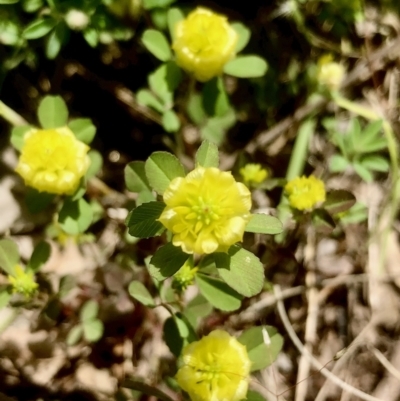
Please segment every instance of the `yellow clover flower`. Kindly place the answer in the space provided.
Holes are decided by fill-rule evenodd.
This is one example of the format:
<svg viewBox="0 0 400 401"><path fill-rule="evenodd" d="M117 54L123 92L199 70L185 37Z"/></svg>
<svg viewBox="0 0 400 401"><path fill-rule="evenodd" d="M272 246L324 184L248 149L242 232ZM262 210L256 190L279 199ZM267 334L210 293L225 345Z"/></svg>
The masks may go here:
<svg viewBox="0 0 400 401"><path fill-rule="evenodd" d="M290 206L296 209L301 210L309 210L315 207L319 203L325 201L326 195L325 186L322 180L319 179L312 175L308 177L303 176L294 178L287 183L285 187L285 191L289 198Z"/></svg>
<svg viewBox="0 0 400 401"><path fill-rule="evenodd" d="M81 179L85 174L90 164L90 160L87 154L89 147L85 144L77 139L71 130L67 126L54 129L33 129L27 132L24 138L24 143L16 170L22 177L27 185L41 191L57 194L65 194L70 195L74 193L78 187Z"/></svg>
<svg viewBox="0 0 400 401"><path fill-rule="evenodd" d="M179 369L176 378L179 385L183 390L187 392L193 401L238 401L245 398L247 393L251 363L245 346L238 342L236 338L231 336L226 332L222 330L215 330L200 340L192 343L184 348L182 357L184 365Z"/></svg>
<svg viewBox="0 0 400 401"><path fill-rule="evenodd" d="M226 17L215 13L202 7L198 7L183 20L177 23L175 29L175 38L172 47L176 55L176 62L181 68L194 75L197 80L204 82L222 73L224 65L234 57L238 35L228 22Z"/></svg>
<svg viewBox="0 0 400 401"><path fill-rule="evenodd" d="M15 275L8 275L8 279L13 288L13 292L22 294L28 297L32 296L37 289L38 285L34 279L34 275L32 271L26 271L19 265L15 265Z"/></svg>
<svg viewBox="0 0 400 401"><path fill-rule="evenodd" d="M264 181L268 174L266 170L262 168L261 164L256 164L251 163L247 164L239 170L240 173L243 178L244 182L247 183L259 184Z"/></svg>
<svg viewBox="0 0 400 401"><path fill-rule="evenodd" d="M250 219L251 197L250 191L244 184L236 182L230 172L223 172L213 167L206 168L198 167L184 178L180 177L173 179L163 196L166 206L159 219L162 224L173 233L173 244L187 253L208 254L215 252L227 252L230 246L237 242L242 241L245 227Z"/></svg>
<svg viewBox="0 0 400 401"><path fill-rule="evenodd" d="M321 85L325 86L330 90L337 90L339 89L344 77L345 71L344 67L340 64L333 61L332 55L328 54L321 57L318 61L317 76L317 80Z"/></svg>

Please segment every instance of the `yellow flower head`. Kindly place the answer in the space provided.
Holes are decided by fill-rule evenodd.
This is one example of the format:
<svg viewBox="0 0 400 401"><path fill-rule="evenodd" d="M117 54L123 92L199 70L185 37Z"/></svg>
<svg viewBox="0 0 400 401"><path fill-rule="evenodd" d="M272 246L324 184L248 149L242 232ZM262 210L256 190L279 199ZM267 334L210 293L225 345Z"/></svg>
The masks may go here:
<svg viewBox="0 0 400 401"><path fill-rule="evenodd" d="M8 279L13 288L13 292L22 294L28 297L32 296L37 289L38 285L35 281L33 272L29 271L25 271L20 265L15 265L15 275L8 275Z"/></svg>
<svg viewBox="0 0 400 401"><path fill-rule="evenodd" d="M222 73L224 65L235 56L235 50L238 37L237 33L229 24L226 17L215 13L205 8L198 7L183 20L177 23L175 29L175 38L172 47L176 55L176 62L181 68L194 75L197 80L204 82Z"/></svg>
<svg viewBox="0 0 400 401"><path fill-rule="evenodd" d="M87 154L89 147L85 144L77 139L71 130L67 127L59 127L61 128L43 130L33 129L27 132L24 138L24 143L16 170L23 178L26 184L42 192L42 191L57 194L65 194L69 195L73 194L78 187L80 180L85 174L90 164L90 160Z"/></svg>
<svg viewBox="0 0 400 401"><path fill-rule="evenodd" d="M262 168L263 167L259 164L254 164L251 163L247 164L243 167L239 171L245 183L249 183L258 184L265 180L268 174L266 170Z"/></svg>
<svg viewBox="0 0 400 401"><path fill-rule="evenodd" d="M203 337L200 341L194 342L184 348L182 357L184 365L179 370L176 376L177 382L182 389L187 392L193 401L238 401L246 397L251 364L246 347L240 343L226 332L222 330L215 330L207 336Z"/></svg>
<svg viewBox="0 0 400 401"><path fill-rule="evenodd" d="M338 90L342 82L345 72L344 67L340 64L333 61L332 55L328 54L321 57L318 61L317 80L321 85L326 86L330 90Z"/></svg>
<svg viewBox="0 0 400 401"><path fill-rule="evenodd" d="M162 224L173 233L173 244L187 253L208 254L215 252L227 252L230 246L237 242L242 240L245 227L250 219L251 197L250 191L244 184L236 182L230 172L223 172L216 168L211 167L207 168L199 167L188 174L185 178L179 177L172 180L163 197L166 206L159 219Z"/></svg>
<svg viewBox="0 0 400 401"><path fill-rule="evenodd" d="M301 210L309 210L315 207L319 203L325 201L326 195L325 187L323 181L312 175L308 177L303 176L294 178L287 183L285 187L285 191L289 198L290 206L296 209Z"/></svg>

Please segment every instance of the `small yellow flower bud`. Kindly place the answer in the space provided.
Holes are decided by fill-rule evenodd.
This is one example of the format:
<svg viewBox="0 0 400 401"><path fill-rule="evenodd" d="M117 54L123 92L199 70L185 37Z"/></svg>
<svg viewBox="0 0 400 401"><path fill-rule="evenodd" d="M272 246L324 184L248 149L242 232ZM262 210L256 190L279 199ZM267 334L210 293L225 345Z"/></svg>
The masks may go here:
<svg viewBox="0 0 400 401"><path fill-rule="evenodd" d="M244 399L247 393L251 363L245 346L237 341L235 337L229 335L226 331L220 330L215 330L200 340L192 343L185 347L182 354L183 365L179 370L176 376L177 381L180 387L189 394L192 400L199 401L221 400L228 401L238 401Z"/></svg>
<svg viewBox="0 0 400 401"><path fill-rule="evenodd" d="M237 33L229 24L226 17L215 13L205 8L198 7L183 20L177 23L175 30L175 38L172 47L176 55L176 62L181 68L194 75L197 80L204 82L222 73L224 65L235 56L235 50L238 37Z"/></svg>
<svg viewBox="0 0 400 401"><path fill-rule="evenodd" d="M243 179L246 184L259 184L265 180L268 174L266 170L262 168L263 167L259 164L254 164L251 163L247 164L243 167L239 171Z"/></svg>
<svg viewBox="0 0 400 401"><path fill-rule="evenodd" d="M39 285L35 281L33 272L29 271L25 271L20 265L15 265L15 275L8 275L8 279L13 288L13 292L22 294L28 297L31 297L37 289Z"/></svg>
<svg viewBox="0 0 400 401"><path fill-rule="evenodd" d="M321 85L325 86L330 90L334 91L339 89L343 79L345 72L344 67L340 64L333 61L332 55L328 54L321 57L318 62L317 76L317 80Z"/></svg>
<svg viewBox="0 0 400 401"><path fill-rule="evenodd" d="M310 210L314 208L318 203L325 201L326 195L325 187L323 181L312 175L308 177L303 176L294 178L287 183L285 187L285 191L289 198L290 206L296 209L301 210Z"/></svg>
<svg viewBox="0 0 400 401"><path fill-rule="evenodd" d="M74 193L78 187L81 179L85 174L90 164L90 160L87 154L89 147L85 144L77 139L71 130L67 127L43 130L33 129L27 132L24 138L24 143L16 170L22 177L27 185L32 187L41 192L47 192L57 194L65 194L70 195Z"/></svg>
<svg viewBox="0 0 400 401"><path fill-rule="evenodd" d="M173 286L179 290L180 291L184 291L189 286L193 284L198 268L193 266L193 259L189 258L176 274L174 275L174 279Z"/></svg>
<svg viewBox="0 0 400 401"><path fill-rule="evenodd" d="M215 252L227 252L230 246L243 239L245 227L250 219L251 197L250 191L244 184L236 182L230 172L223 172L216 168L197 167L184 178L180 177L173 179L163 196L166 206L159 219L162 224L173 233L173 244L187 253L208 254Z"/></svg>

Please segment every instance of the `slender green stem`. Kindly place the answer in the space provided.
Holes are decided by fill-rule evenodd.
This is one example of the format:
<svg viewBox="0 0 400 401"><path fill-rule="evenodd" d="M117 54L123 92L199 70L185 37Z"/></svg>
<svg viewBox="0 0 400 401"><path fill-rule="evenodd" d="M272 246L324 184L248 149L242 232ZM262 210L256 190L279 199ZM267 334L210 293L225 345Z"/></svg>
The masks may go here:
<svg viewBox="0 0 400 401"><path fill-rule="evenodd" d="M11 125L16 126L28 125L27 121L20 115L1 101L0 102L0 116L2 117L11 124Z"/></svg>

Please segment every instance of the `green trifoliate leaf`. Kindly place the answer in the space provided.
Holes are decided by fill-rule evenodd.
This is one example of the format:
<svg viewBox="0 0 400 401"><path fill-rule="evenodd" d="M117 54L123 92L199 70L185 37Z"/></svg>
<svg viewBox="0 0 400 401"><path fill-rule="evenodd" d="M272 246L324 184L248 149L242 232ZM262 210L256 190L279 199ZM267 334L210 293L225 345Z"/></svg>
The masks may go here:
<svg viewBox="0 0 400 401"><path fill-rule="evenodd" d="M215 253L214 255L215 261L219 274L227 284L239 293L247 297L253 296L257 294L262 290L264 282L264 271L263 266L259 259L252 253L237 246L232 246L227 254L225 253Z"/></svg>
<svg viewBox="0 0 400 401"><path fill-rule="evenodd" d="M263 214L253 214L248 224L246 225L245 230L247 232L259 233L264 234L269 234L273 235L276 234L280 234L283 230L283 226L281 222L275 217L269 215Z"/></svg>
<svg viewBox="0 0 400 401"><path fill-rule="evenodd" d="M273 326L265 326L263 327L253 327L245 331L238 339L239 342L246 346L249 357L252 363L251 367L251 371L261 370L269 366L274 362L282 348L283 344L283 338Z"/></svg>
<svg viewBox="0 0 400 401"><path fill-rule="evenodd" d="M104 327L103 323L99 320L97 319L93 319L95 320L89 320L84 322L83 325L83 334L86 340L90 342L97 342L102 336L104 331Z"/></svg>
<svg viewBox="0 0 400 401"><path fill-rule="evenodd" d="M38 115L39 121L41 125L44 129L48 129L62 127L67 124L68 114L68 110L66 105L63 99L59 96L46 96L40 103L38 110Z"/></svg>
<svg viewBox="0 0 400 401"><path fill-rule="evenodd" d="M170 46L164 34L157 30L151 29L147 29L143 34L142 39L143 43L147 50L160 60L165 62L170 59L172 55L171 52Z"/></svg>
<svg viewBox="0 0 400 401"><path fill-rule="evenodd" d="M62 46L67 40L69 31L67 26L64 22L60 22L50 34L47 40L46 46L45 51L46 49L46 56L52 60L56 58L60 51Z"/></svg>
<svg viewBox="0 0 400 401"><path fill-rule="evenodd" d="M201 166L206 168L209 167L214 167L218 168L219 164L219 156L218 147L213 143L207 140L204 140L197 151L195 158L196 163L196 167Z"/></svg>
<svg viewBox="0 0 400 401"><path fill-rule="evenodd" d="M28 263L27 268L33 271L34 272L38 271L43 264L47 262L50 256L51 252L51 248L48 242L43 241L39 243L35 246L35 247L31 257Z"/></svg>
<svg viewBox="0 0 400 401"><path fill-rule="evenodd" d="M176 24L180 21L184 19L185 17L181 10L177 8L170 8L168 11L167 16L168 28L171 37L173 41L175 37L175 32Z"/></svg>
<svg viewBox="0 0 400 401"><path fill-rule="evenodd" d="M90 205L82 198L74 201L67 199L65 200L61 209L59 213L58 221L61 227L67 234L74 235L85 232L87 228L91 225L93 218L93 211Z"/></svg>
<svg viewBox="0 0 400 401"><path fill-rule="evenodd" d="M86 180L88 180L96 175L101 169L103 165L103 158L100 152L96 151L98 150L91 149L88 153L88 155L90 159L90 164L88 169L85 175ZM86 193L86 188L84 185L84 187Z"/></svg>
<svg viewBox="0 0 400 401"><path fill-rule="evenodd" d="M236 310L240 308L241 304L242 297L228 285L226 283L219 279L200 274L196 275L196 282L202 295L206 298L208 302L216 308L225 311L232 311Z"/></svg>
<svg viewBox="0 0 400 401"><path fill-rule="evenodd" d="M15 242L9 239L2 239L0 242L0 267L6 274L11 275L15 275L16 271L15 270L15 266L19 263L20 257L18 248Z"/></svg>
<svg viewBox="0 0 400 401"><path fill-rule="evenodd" d="M336 226L335 222L331 216L326 210L321 208L318 208L313 210L311 214L312 222L313 225L318 232L326 234L330 234Z"/></svg>
<svg viewBox="0 0 400 401"><path fill-rule="evenodd" d="M161 281L173 275L180 269L190 256L190 255L183 252L180 248L176 247L171 243L167 243L167 244L159 248L153 256L150 261L148 268L151 276L157 280Z"/></svg>
<svg viewBox="0 0 400 401"><path fill-rule="evenodd" d="M152 92L146 89L144 89L137 92L137 100L140 105L152 108L160 113L163 113L165 108L163 104L156 97Z"/></svg>
<svg viewBox="0 0 400 401"><path fill-rule="evenodd" d="M169 133L178 131L180 127L180 121L176 113L172 110L167 110L162 116L162 125L166 132L170 132Z"/></svg>
<svg viewBox="0 0 400 401"><path fill-rule="evenodd" d="M241 78L253 78L262 76L266 73L268 66L265 60L258 56L247 56L239 56L225 64L224 69L224 73Z"/></svg>
<svg viewBox="0 0 400 401"><path fill-rule="evenodd" d="M96 318L98 314L99 308L99 306L97 302L93 300L88 300L82 307L80 311L80 319L82 322L86 320L92 320Z"/></svg>
<svg viewBox="0 0 400 401"><path fill-rule="evenodd" d="M71 121L68 125L71 130L79 140L87 144L90 144L94 138L96 133L96 128L92 123L91 119L87 118L79 118Z"/></svg>
<svg viewBox="0 0 400 401"><path fill-rule="evenodd" d="M26 133L32 129L32 127L30 126L18 126L13 128L11 132L11 136L10 140L12 144L17 150L21 151L24 143L24 137Z"/></svg>
<svg viewBox="0 0 400 401"><path fill-rule="evenodd" d="M151 190L145 171L145 163L142 161L134 161L127 164L124 170L125 183L128 190L132 192L140 192L146 190Z"/></svg>
<svg viewBox="0 0 400 401"><path fill-rule="evenodd" d="M351 193L345 190L334 190L327 193L325 203L321 206L325 209L331 214L339 213L347 210L351 208L356 202L355 196Z"/></svg>
<svg viewBox="0 0 400 401"><path fill-rule="evenodd" d="M128 290L130 295L135 299L141 303L146 306L152 307L156 306L153 298L150 293L144 285L139 281L132 281L129 286Z"/></svg>
<svg viewBox="0 0 400 401"><path fill-rule="evenodd" d="M161 151L159 152L155 152L146 160L145 169L148 180L153 189L160 194L163 194L170 184L173 179L179 177L185 177L185 172L184 168L177 158L170 153Z"/></svg>
<svg viewBox="0 0 400 401"><path fill-rule="evenodd" d="M236 45L236 52L238 53L245 48L248 43L250 39L251 33L250 29L241 23L237 22L235 22L229 25L235 30L239 37L238 41Z"/></svg>
<svg viewBox="0 0 400 401"><path fill-rule="evenodd" d="M28 40L33 39L37 39L42 37L49 33L55 26L56 24L56 20L52 18L41 18L37 20L36 20L31 23L24 29L23 33L23 37Z"/></svg>
<svg viewBox="0 0 400 401"><path fill-rule="evenodd" d="M140 238L147 238L159 235L165 230L164 226L157 220L160 216L166 205L162 202L149 202L141 205L136 208L130 212L127 218L126 223L129 229L129 234L135 237Z"/></svg>

